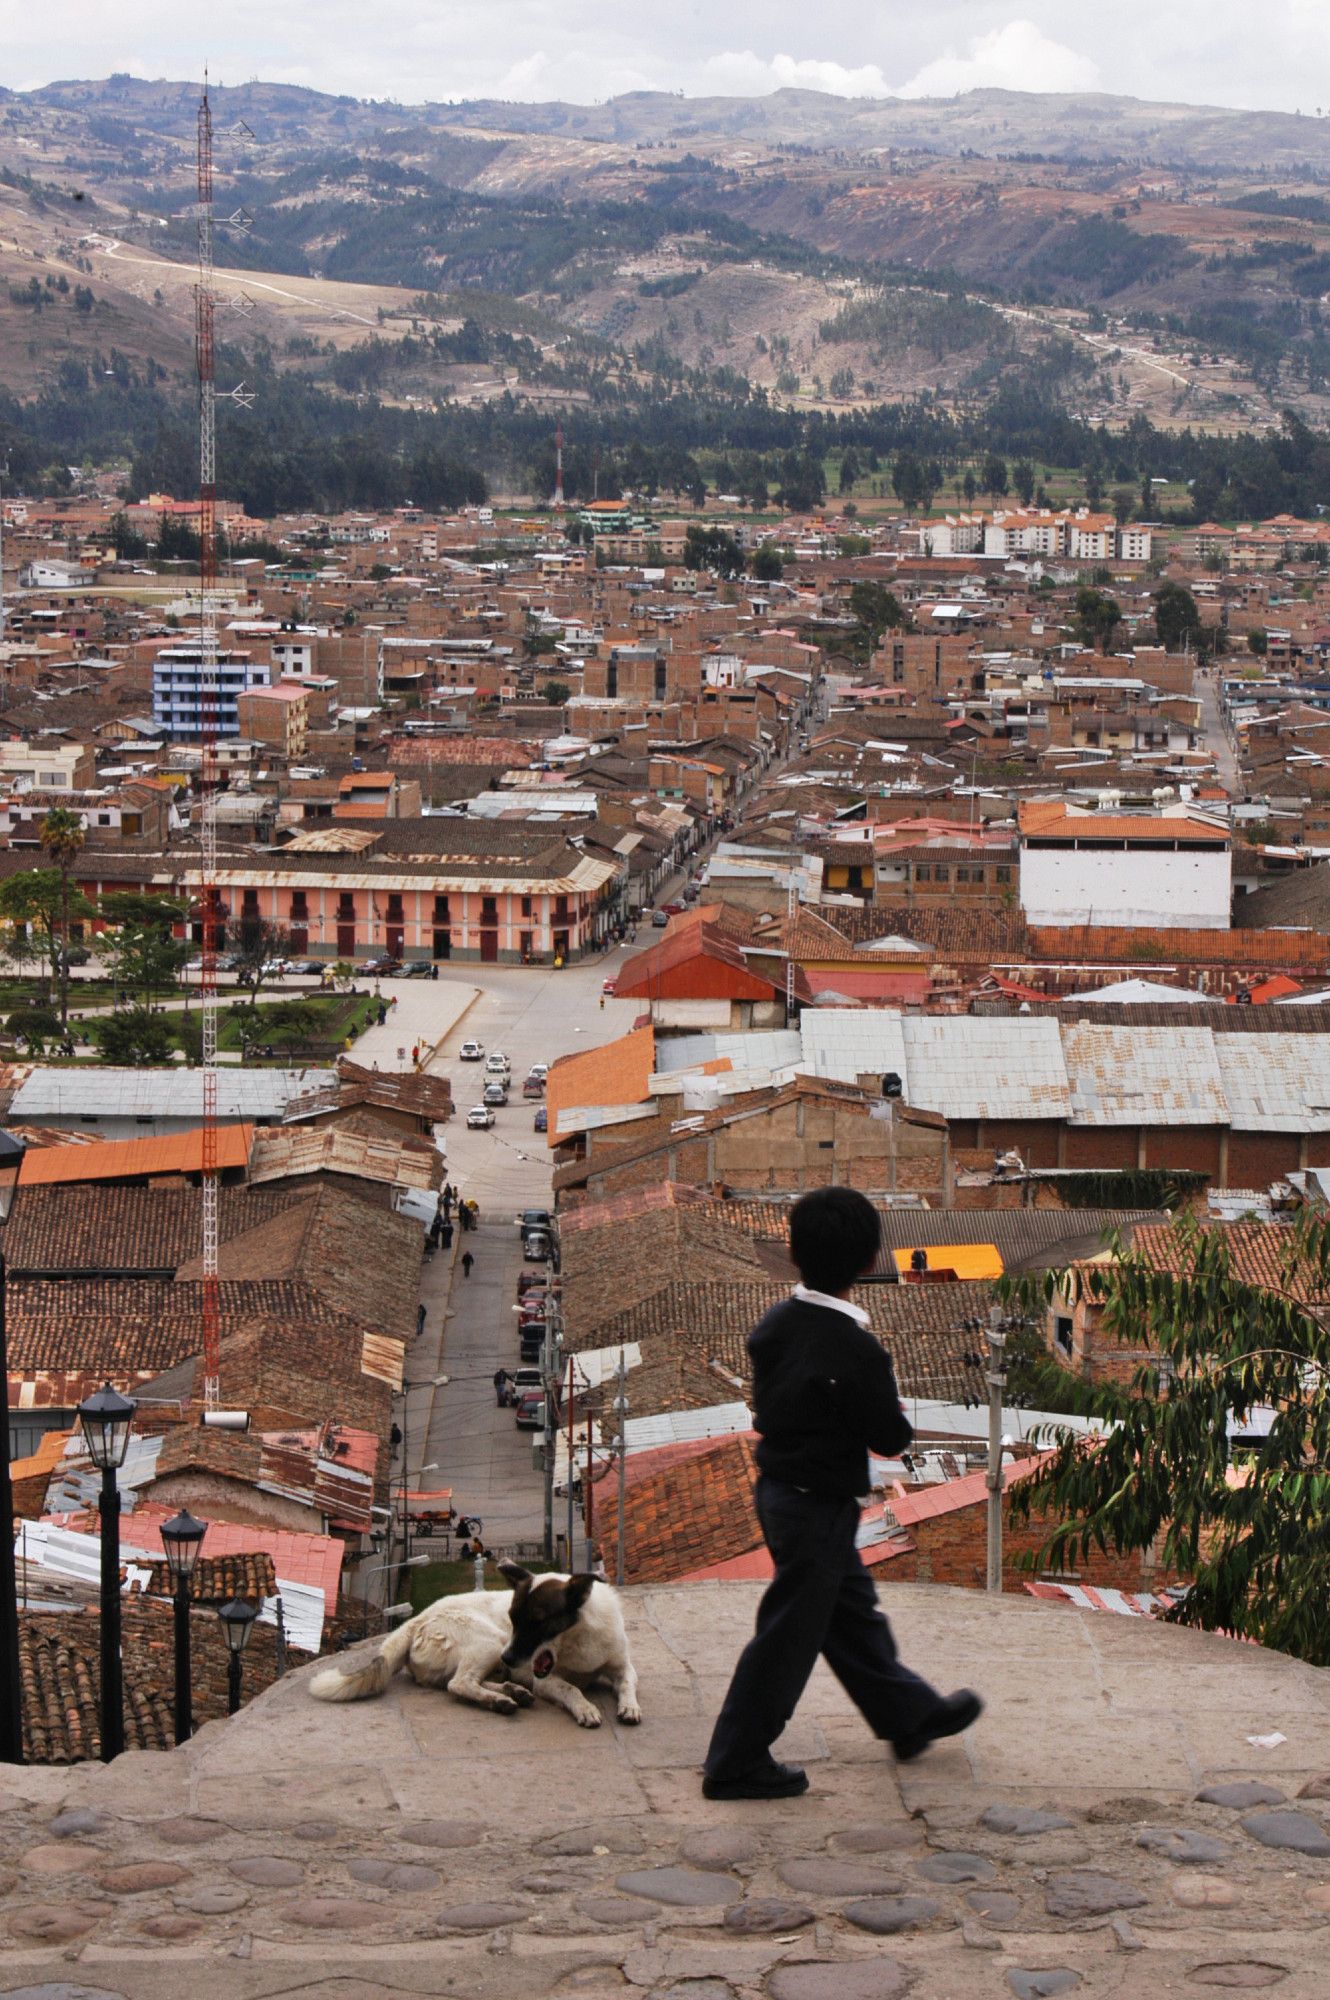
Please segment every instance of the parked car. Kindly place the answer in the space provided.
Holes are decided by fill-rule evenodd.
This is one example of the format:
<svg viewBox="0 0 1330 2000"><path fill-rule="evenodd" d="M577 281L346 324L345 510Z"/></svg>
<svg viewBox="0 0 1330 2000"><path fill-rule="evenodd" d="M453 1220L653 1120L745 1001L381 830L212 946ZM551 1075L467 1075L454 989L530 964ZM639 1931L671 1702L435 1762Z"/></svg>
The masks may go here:
<svg viewBox="0 0 1330 2000"><path fill-rule="evenodd" d="M483 1102L485 1106L496 1107L505 1106L508 1102L508 1092L503 1080L495 1079L486 1085L483 1095Z"/></svg>
<svg viewBox="0 0 1330 2000"><path fill-rule="evenodd" d="M545 1092L545 1084L541 1079L528 1076L522 1083L522 1094L524 1099L531 1100L543 1099Z"/></svg>
<svg viewBox="0 0 1330 2000"><path fill-rule="evenodd" d="M538 1062L530 1065L528 1074L529 1079L538 1079L543 1082L547 1081L549 1070L549 1064L542 1062Z"/></svg>
<svg viewBox="0 0 1330 2000"><path fill-rule="evenodd" d="M685 906L683 902L678 900L673 900L661 905L662 911L668 916L683 914Z"/></svg>
<svg viewBox="0 0 1330 2000"><path fill-rule="evenodd" d="M543 1430L545 1425L544 1394L538 1386L520 1392L516 1406L515 1423L517 1428L532 1430Z"/></svg>
<svg viewBox="0 0 1330 2000"><path fill-rule="evenodd" d="M493 1110L486 1104L473 1106L468 1112L466 1121L468 1128L487 1129L493 1126L495 1122Z"/></svg>
<svg viewBox="0 0 1330 2000"><path fill-rule="evenodd" d="M527 1390L543 1388L542 1372L538 1366L526 1365L519 1367L512 1375L513 1385L519 1396Z"/></svg>
<svg viewBox="0 0 1330 2000"><path fill-rule="evenodd" d="M545 1263L551 1260L551 1238L547 1230L532 1230L524 1233L523 1242L523 1255L525 1261L535 1263Z"/></svg>
<svg viewBox="0 0 1330 2000"><path fill-rule="evenodd" d="M551 1213L543 1208L526 1208L514 1220L525 1235L536 1229L549 1232L552 1222Z"/></svg>
<svg viewBox="0 0 1330 2000"><path fill-rule="evenodd" d="M485 1065L486 1073L506 1077L511 1074L511 1065L507 1055L500 1051L492 1051L487 1058Z"/></svg>
<svg viewBox="0 0 1330 2000"><path fill-rule="evenodd" d="M656 928L667 928L669 921L669 916L664 909L653 911L651 919L652 926Z"/></svg>
<svg viewBox="0 0 1330 2000"><path fill-rule="evenodd" d="M459 1053L460 1061L483 1061L485 1052L483 1044L475 1040L465 1040L461 1046Z"/></svg>
<svg viewBox="0 0 1330 2000"><path fill-rule="evenodd" d="M57 952L57 958L62 960L70 966L82 966L88 964L91 959L91 953L88 948L77 943L72 943Z"/></svg>
<svg viewBox="0 0 1330 2000"><path fill-rule="evenodd" d="M301 976L320 977L325 969L324 962L310 958L303 958L291 962L289 968L292 972Z"/></svg>
<svg viewBox="0 0 1330 2000"><path fill-rule="evenodd" d="M390 976L400 973L402 969L402 960L389 954L384 954L368 961L364 968L365 972L377 976Z"/></svg>
<svg viewBox="0 0 1330 2000"><path fill-rule="evenodd" d="M434 969L432 962L427 960L413 962L405 966L403 976L410 978L421 978L428 979L432 977Z"/></svg>
<svg viewBox="0 0 1330 2000"><path fill-rule="evenodd" d="M535 1112L533 1123L533 1130L537 1133L547 1133L548 1127L548 1116L546 1107L543 1103Z"/></svg>

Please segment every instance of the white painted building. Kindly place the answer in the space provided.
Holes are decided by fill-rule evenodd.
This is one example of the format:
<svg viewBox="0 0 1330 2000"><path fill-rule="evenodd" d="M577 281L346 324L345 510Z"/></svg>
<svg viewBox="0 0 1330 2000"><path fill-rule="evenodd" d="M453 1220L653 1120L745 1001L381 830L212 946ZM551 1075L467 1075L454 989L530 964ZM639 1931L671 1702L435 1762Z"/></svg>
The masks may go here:
<svg viewBox="0 0 1330 2000"><path fill-rule="evenodd" d="M162 647L153 663L153 714L155 723L176 742L200 742L203 723L203 672L201 654L197 640ZM214 699L216 734L220 737L239 737L238 695L252 688L267 688L271 681L270 664L253 660L248 653L218 648Z"/></svg>
<svg viewBox="0 0 1330 2000"><path fill-rule="evenodd" d="M1020 810L1020 906L1028 922L1041 925L1151 927L1166 929L1228 929L1231 923L1232 857L1228 829L1179 805L1154 815L1077 809L1058 800L1026 803Z"/></svg>

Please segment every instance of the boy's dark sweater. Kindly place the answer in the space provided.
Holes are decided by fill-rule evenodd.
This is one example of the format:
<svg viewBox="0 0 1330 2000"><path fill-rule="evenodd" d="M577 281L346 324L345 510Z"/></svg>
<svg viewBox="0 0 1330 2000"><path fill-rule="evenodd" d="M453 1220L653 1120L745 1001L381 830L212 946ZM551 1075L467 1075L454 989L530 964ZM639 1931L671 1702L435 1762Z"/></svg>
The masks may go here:
<svg viewBox="0 0 1330 2000"><path fill-rule="evenodd" d="M890 1358L874 1336L845 1313L793 1297L771 1309L751 1332L747 1345L752 1360L754 1421L761 1438L754 1455L762 1473L823 1496L846 1499L860 1496L869 1490L868 1451L889 1456L907 1447L914 1433L901 1407Z"/></svg>

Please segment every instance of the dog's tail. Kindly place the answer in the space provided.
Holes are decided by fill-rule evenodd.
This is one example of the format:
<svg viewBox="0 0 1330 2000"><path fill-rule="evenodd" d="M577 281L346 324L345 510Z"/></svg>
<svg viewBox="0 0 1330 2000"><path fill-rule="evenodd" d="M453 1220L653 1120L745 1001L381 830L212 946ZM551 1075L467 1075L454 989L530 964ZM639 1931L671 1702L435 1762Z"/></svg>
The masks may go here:
<svg viewBox="0 0 1330 2000"><path fill-rule="evenodd" d="M407 1621L387 1637L379 1648L362 1667L349 1672L338 1666L330 1666L317 1673L309 1684L309 1692L313 1698L329 1702L348 1702L380 1695L406 1660L411 1646L413 1628L416 1620Z"/></svg>

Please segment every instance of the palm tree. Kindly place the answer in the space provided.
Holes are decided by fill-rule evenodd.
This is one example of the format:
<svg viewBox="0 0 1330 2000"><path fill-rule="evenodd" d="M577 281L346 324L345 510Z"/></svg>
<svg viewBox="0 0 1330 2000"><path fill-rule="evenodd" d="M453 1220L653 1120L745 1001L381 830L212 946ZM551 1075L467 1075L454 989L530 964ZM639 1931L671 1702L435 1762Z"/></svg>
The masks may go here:
<svg viewBox="0 0 1330 2000"><path fill-rule="evenodd" d="M59 872L61 884L60 909L61 951L56 965L61 1027L67 1026L69 966L68 950L71 885L71 870L85 842L82 816L64 807L52 807L38 824L39 837L44 853Z"/></svg>

